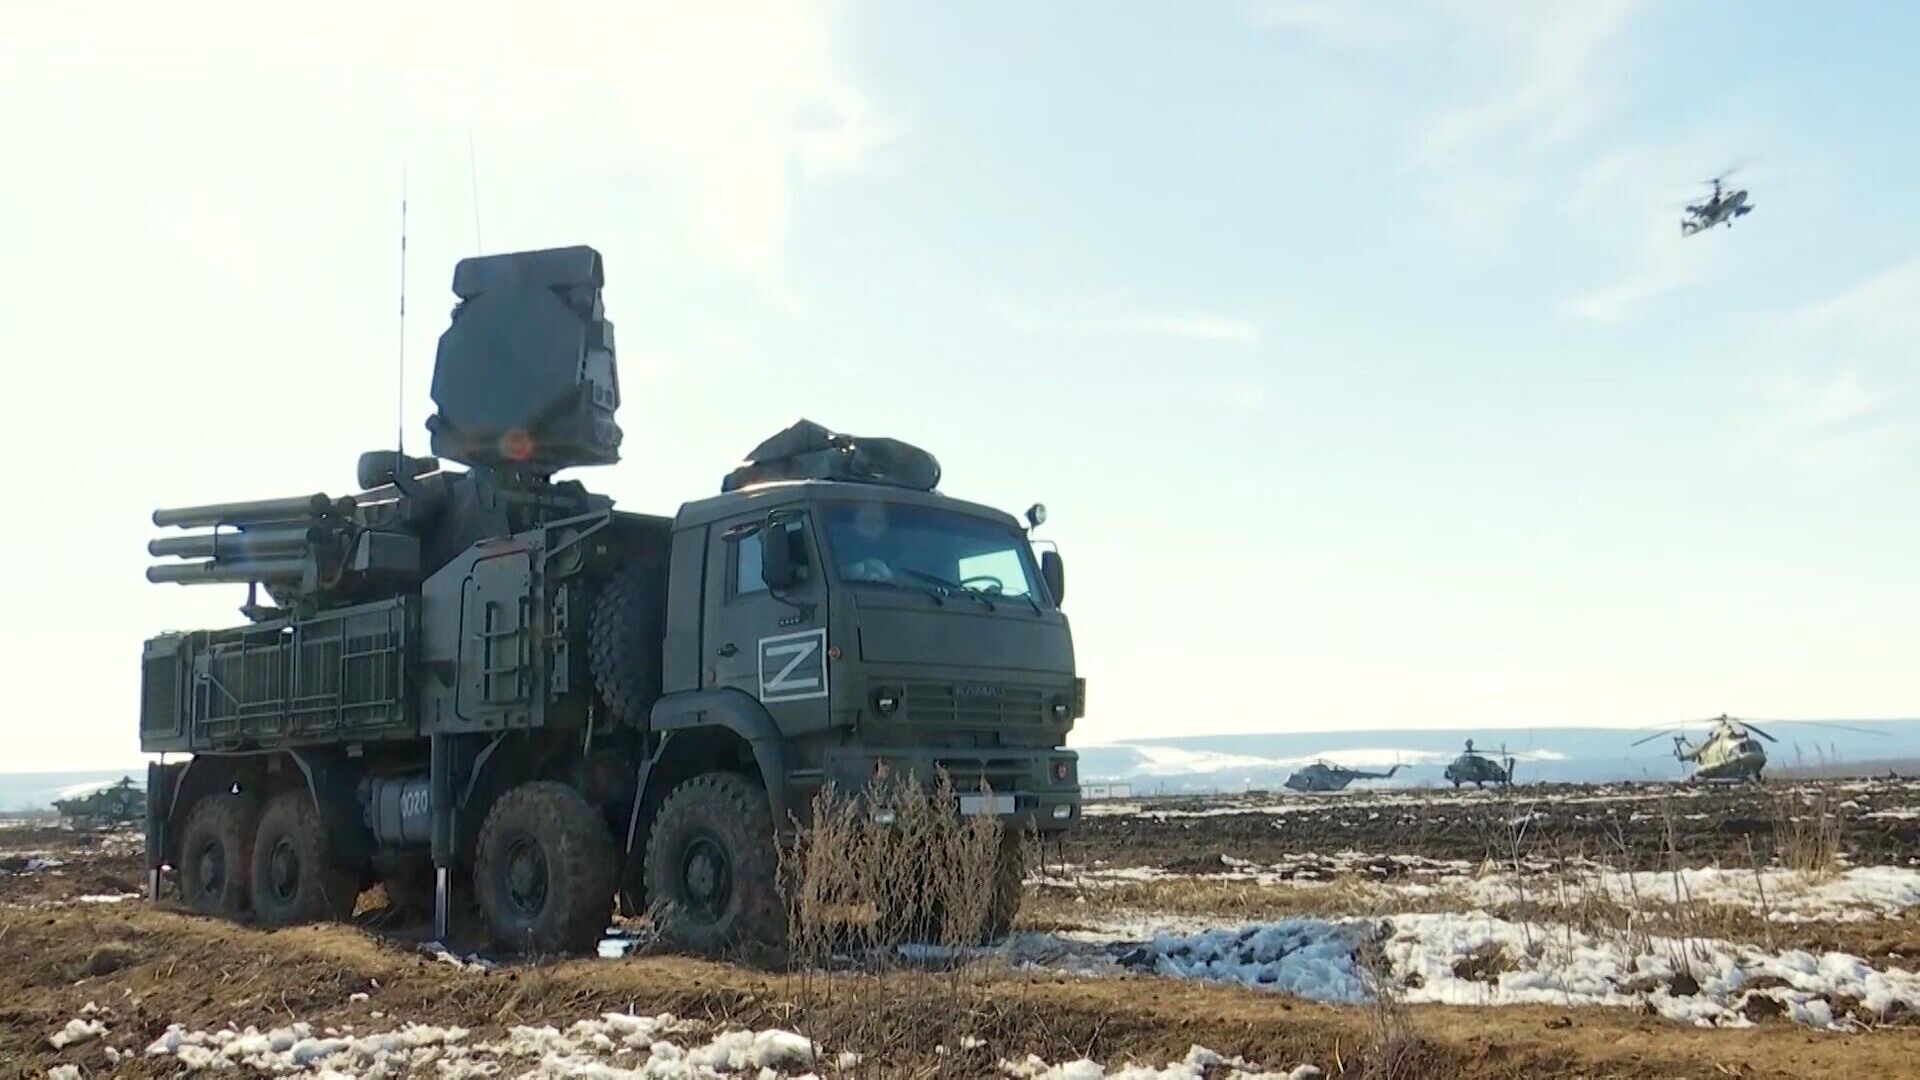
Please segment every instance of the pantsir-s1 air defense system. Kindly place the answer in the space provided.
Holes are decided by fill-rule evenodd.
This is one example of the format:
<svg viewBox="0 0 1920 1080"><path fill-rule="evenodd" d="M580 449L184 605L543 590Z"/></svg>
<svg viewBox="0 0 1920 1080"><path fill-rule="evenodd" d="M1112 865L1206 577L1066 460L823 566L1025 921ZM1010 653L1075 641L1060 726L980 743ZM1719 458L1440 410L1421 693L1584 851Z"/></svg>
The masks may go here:
<svg viewBox="0 0 1920 1080"><path fill-rule="evenodd" d="M1085 705L1062 601L1065 569L1055 550L1036 556L1027 528L1007 513L939 495L933 456L900 441L844 436L804 421L760 445L712 497L687 502L671 517L629 513L557 472L618 461L622 444L613 327L604 318L601 256L582 247L465 259L454 272L457 305L435 358L430 458L380 450L361 456L357 491L156 511L155 525L189 531L152 541L151 582L247 584L244 626L158 635L143 648L141 748L166 756L148 769L147 858L153 895L175 883L188 907L276 924L348 915L362 889L379 881L394 904L432 912L442 935L455 890L475 898L500 948L552 952L592 947L615 905L655 914L667 939L701 950L782 938L785 920L775 872L777 830L804 826L811 797L827 786L858 794L878 775L951 780L963 812L1000 814L1012 833L1066 829L1080 814L1076 756L1063 743ZM1018 899L1019 847L1007 844L992 924L1004 928Z"/></svg>

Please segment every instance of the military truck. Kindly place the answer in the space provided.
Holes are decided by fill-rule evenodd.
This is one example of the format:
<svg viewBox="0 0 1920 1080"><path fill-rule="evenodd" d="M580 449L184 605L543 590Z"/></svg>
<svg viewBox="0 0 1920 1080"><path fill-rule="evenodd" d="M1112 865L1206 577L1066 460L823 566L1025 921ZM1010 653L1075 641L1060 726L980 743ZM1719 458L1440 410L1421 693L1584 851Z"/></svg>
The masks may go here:
<svg viewBox="0 0 1920 1080"><path fill-rule="evenodd" d="M619 384L599 253L578 247L464 259L453 274L456 305L435 357L430 457L381 450L362 455L353 496L307 495L156 511L155 525L192 531L152 541L151 582L246 584L243 626L157 635L144 645L140 737L149 754L146 855L151 896L173 886L190 909L277 924L346 916L373 882L447 934L452 895L475 899L498 948L545 952L591 948L615 906L655 915L667 939L702 951L782 938L785 912L776 887L776 833L804 827L811 798L825 787L856 796L878 775L952 782L961 813L999 814L1013 833L1067 829L1081 814L1076 755L1063 744L1086 702L1063 612L1064 565L1056 549L1036 552L1037 504L1026 519L940 494L933 455L898 441L840 435L805 420L759 445L711 496L684 503L672 517L627 512L557 472L619 459ZM1019 844L1006 845L994 921L1004 928L1018 898Z"/></svg>

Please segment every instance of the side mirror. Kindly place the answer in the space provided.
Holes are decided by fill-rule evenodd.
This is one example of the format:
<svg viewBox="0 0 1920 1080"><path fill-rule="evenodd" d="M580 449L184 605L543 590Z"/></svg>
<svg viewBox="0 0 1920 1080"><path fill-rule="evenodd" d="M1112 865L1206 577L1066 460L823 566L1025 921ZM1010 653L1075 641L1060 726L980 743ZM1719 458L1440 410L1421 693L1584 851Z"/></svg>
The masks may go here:
<svg viewBox="0 0 1920 1080"><path fill-rule="evenodd" d="M1063 604L1065 584L1063 559L1057 550L1048 550L1041 553L1040 564L1041 576L1055 605Z"/></svg>
<svg viewBox="0 0 1920 1080"><path fill-rule="evenodd" d="M1047 512L1044 504L1034 503L1026 512L1025 516L1029 526L1029 531L1036 529L1045 523L1047 519Z"/></svg>
<svg viewBox="0 0 1920 1080"><path fill-rule="evenodd" d="M798 574L792 551L792 533L786 528L784 519L770 515L762 531L762 578L771 590L783 591L792 589L798 583Z"/></svg>

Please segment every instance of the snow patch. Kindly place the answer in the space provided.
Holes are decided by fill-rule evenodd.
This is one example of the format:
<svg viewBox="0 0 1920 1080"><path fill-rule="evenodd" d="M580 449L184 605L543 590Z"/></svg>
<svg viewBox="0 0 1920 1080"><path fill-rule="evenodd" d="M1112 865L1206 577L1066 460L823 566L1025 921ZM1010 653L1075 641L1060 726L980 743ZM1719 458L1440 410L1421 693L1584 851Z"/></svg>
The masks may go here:
<svg viewBox="0 0 1920 1080"><path fill-rule="evenodd" d="M106 1025L96 1020L76 1018L69 1020L63 1028L51 1034L47 1041L54 1049L61 1049L71 1045L79 1045L105 1036L107 1032Z"/></svg>
<svg viewBox="0 0 1920 1080"><path fill-rule="evenodd" d="M1850 953L1773 952L1716 940L1589 935L1566 926L1521 924L1476 912L1396 915L1379 922L1363 919L1293 919L1183 936L1161 934L1119 960L1120 964L1174 976L1240 983L1328 1002L1353 1003L1369 1001L1373 990L1355 955L1369 940L1379 940L1385 968L1376 977L1392 981L1406 1001L1463 1005L1543 1004L1570 1007L1583 1005L1645 1008L1670 1019L1702 1026L1748 1027L1751 1013L1782 1014L1811 1027L1851 1030L1864 1021L1920 1010L1920 974L1898 969L1879 970Z"/></svg>
<svg viewBox="0 0 1920 1080"><path fill-rule="evenodd" d="M1127 1064L1110 1070L1099 1063L1085 1058L1061 1064L1051 1064L1034 1054L1022 1061L1002 1061L1000 1067L1005 1075L1022 1080L1200 1080L1211 1077L1227 1080L1319 1080L1324 1074L1314 1065L1304 1064L1286 1072L1264 1071L1240 1058L1227 1058L1205 1047L1193 1045L1183 1060L1160 1067Z"/></svg>
<svg viewBox="0 0 1920 1080"><path fill-rule="evenodd" d="M463 969L484 973L492 971L495 966L492 962L476 954L458 955L452 952L443 942L432 941L421 945L420 950L444 963Z"/></svg>

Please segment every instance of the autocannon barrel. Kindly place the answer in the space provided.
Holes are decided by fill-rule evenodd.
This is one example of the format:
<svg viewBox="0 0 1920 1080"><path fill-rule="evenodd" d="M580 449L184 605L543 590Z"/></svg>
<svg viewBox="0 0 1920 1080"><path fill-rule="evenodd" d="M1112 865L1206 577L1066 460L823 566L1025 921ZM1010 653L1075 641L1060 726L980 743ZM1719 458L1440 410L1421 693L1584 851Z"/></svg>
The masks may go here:
<svg viewBox="0 0 1920 1080"><path fill-rule="evenodd" d="M246 530L161 538L150 541L147 546L150 556L165 557L230 559L254 557L298 555L304 553L311 544L324 538L325 530L303 525L253 527Z"/></svg>
<svg viewBox="0 0 1920 1080"><path fill-rule="evenodd" d="M157 565L148 567L146 578L153 583L199 584L204 583L240 583L260 581L296 581L302 577L308 564L305 558L259 558Z"/></svg>
<svg viewBox="0 0 1920 1080"><path fill-rule="evenodd" d="M322 493L306 496L210 504L202 506L156 510L151 517L155 526L188 528L209 527L224 524L243 524L294 521L331 514L337 511L336 501Z"/></svg>

